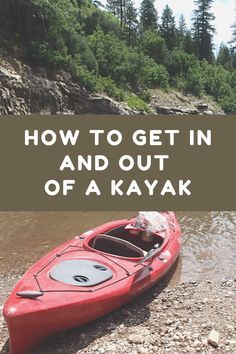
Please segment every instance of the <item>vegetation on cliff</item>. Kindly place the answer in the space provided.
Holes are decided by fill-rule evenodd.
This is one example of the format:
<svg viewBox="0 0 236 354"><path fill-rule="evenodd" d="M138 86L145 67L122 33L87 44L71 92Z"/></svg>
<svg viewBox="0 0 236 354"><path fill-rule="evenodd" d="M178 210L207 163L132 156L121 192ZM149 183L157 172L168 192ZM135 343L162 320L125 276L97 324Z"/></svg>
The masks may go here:
<svg viewBox="0 0 236 354"><path fill-rule="evenodd" d="M106 9L97 0L1 0L0 7L0 38L2 45L2 49L10 51L19 56L32 65L45 67L49 74L57 70L68 70L72 75L74 80L91 91L104 92L118 100L128 100L145 110L145 102L150 99L149 89L158 87L167 90L171 87L200 96L205 93L212 96L223 108L228 113L236 113L236 51L235 36L236 25L232 25L232 41L230 45L222 44L216 57L213 50L214 17L211 11L212 0L196 0L192 28L188 29L182 15L177 26L175 17L170 7L167 5L160 17L155 9L153 0L142 0L140 12L136 9L132 0L108 0ZM130 96L131 91L139 97Z"/></svg>

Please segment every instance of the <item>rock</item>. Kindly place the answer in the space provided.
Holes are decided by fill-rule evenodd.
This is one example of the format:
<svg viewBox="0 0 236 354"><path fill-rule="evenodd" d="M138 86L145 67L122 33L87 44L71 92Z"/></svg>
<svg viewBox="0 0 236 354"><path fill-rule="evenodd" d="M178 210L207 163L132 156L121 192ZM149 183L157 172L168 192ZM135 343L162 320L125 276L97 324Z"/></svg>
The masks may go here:
<svg viewBox="0 0 236 354"><path fill-rule="evenodd" d="M138 350L139 353L142 354L149 354L149 349L148 348L140 347Z"/></svg>
<svg viewBox="0 0 236 354"><path fill-rule="evenodd" d="M0 61L0 115L33 114L39 114L43 115L54 114L82 114L86 113L95 114L123 114L128 115L141 113L138 111L130 108L124 103L116 101L103 94L93 94L81 87L75 82L73 82L69 74L63 73L55 74L53 78L48 78L45 69L33 69L27 66L25 68L21 65L20 73L16 72L12 69L3 67Z"/></svg>
<svg viewBox="0 0 236 354"><path fill-rule="evenodd" d="M184 109L183 112L183 114L188 115L198 115L199 113L200 112L196 109L192 108L187 108L189 109Z"/></svg>
<svg viewBox="0 0 236 354"><path fill-rule="evenodd" d="M193 344L194 347L198 347L201 346L202 342L198 340L195 340Z"/></svg>
<svg viewBox="0 0 236 354"><path fill-rule="evenodd" d="M107 325L107 330L112 330L116 329L117 326L113 323L109 323L108 327Z"/></svg>
<svg viewBox="0 0 236 354"><path fill-rule="evenodd" d="M122 315L126 316L130 316L131 314L131 312L125 309L122 309L121 311Z"/></svg>
<svg viewBox="0 0 236 354"><path fill-rule="evenodd" d="M160 106L156 105L155 107L155 111L159 114L167 114L165 115L173 114L171 107L165 106Z"/></svg>
<svg viewBox="0 0 236 354"><path fill-rule="evenodd" d="M107 350L112 351L114 353L115 352L117 348L116 344L111 344L107 346Z"/></svg>
<svg viewBox="0 0 236 354"><path fill-rule="evenodd" d="M200 110L204 110L204 111L208 109L208 104L204 103L198 103L196 106L197 109Z"/></svg>
<svg viewBox="0 0 236 354"><path fill-rule="evenodd" d="M213 115L214 114L212 110L207 110L203 112L205 115Z"/></svg>
<svg viewBox="0 0 236 354"><path fill-rule="evenodd" d="M224 114L220 107L214 102L204 103L197 100L195 96L190 95L186 95L180 92L173 90L167 91L169 92L164 92L159 89L155 89L152 94L151 101L149 106L158 114L190 115L199 115L206 114L210 115L215 114Z"/></svg>
<svg viewBox="0 0 236 354"><path fill-rule="evenodd" d="M234 346L236 346L236 340L232 339L230 340L228 340L229 345Z"/></svg>
<svg viewBox="0 0 236 354"><path fill-rule="evenodd" d="M128 338L129 342L136 344L141 344L145 341L145 337L141 336L143 335L137 334L130 334Z"/></svg>
<svg viewBox="0 0 236 354"><path fill-rule="evenodd" d="M218 347L219 343L219 334L216 330L212 329L208 337L208 343L214 347Z"/></svg>

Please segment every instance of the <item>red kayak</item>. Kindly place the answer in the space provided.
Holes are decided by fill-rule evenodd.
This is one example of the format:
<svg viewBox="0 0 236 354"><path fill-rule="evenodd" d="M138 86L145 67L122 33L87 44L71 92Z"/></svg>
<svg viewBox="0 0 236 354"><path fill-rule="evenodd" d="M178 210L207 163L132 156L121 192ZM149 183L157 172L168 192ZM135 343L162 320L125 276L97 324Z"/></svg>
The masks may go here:
<svg viewBox="0 0 236 354"><path fill-rule="evenodd" d="M128 219L113 221L95 228L78 236L53 250L33 265L24 275L18 283L6 302L3 311L9 331L11 354L21 354L26 353L45 338L55 333L90 322L120 307L149 288L167 273L178 257L180 250L180 227L173 212L164 212L159 214L165 218L166 222L165 228L157 232L153 232L151 240L147 241L142 237L142 233L134 227L135 219Z"/></svg>

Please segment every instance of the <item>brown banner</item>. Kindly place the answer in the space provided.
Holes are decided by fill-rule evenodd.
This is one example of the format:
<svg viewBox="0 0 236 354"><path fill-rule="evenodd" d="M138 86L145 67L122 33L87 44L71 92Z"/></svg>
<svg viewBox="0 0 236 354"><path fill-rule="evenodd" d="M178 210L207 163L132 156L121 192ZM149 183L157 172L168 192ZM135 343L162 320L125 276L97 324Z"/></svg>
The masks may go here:
<svg viewBox="0 0 236 354"><path fill-rule="evenodd" d="M1 161L0 210L5 211L36 210L54 211L67 210L176 210L236 210L236 190L235 186L236 176L235 162L236 140L236 116L180 116L64 116L49 116L11 117L0 117L0 155Z"/></svg>

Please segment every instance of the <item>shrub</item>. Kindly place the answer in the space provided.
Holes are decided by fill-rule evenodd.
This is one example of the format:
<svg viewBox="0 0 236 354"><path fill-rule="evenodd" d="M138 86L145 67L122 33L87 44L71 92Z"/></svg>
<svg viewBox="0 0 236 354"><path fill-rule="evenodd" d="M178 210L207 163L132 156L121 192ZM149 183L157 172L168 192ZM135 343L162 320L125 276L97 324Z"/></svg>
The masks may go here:
<svg viewBox="0 0 236 354"><path fill-rule="evenodd" d="M81 14L83 23L83 29L86 35L91 35L95 32L97 27L100 27L101 29L105 34L110 32L116 35L120 35L120 27L118 19L108 12L104 12L99 9L95 6L91 5L93 6L87 7L89 6L82 6Z"/></svg>
<svg viewBox="0 0 236 354"><path fill-rule="evenodd" d="M167 62L168 54L169 56L168 50L165 43L165 40L161 37L154 31L153 30L149 30L144 32L141 38L141 47L142 51L156 62L156 63L160 64L164 64Z"/></svg>
<svg viewBox="0 0 236 354"><path fill-rule="evenodd" d="M170 57L168 68L168 70L171 76L179 76L177 75L183 76L187 75L190 68L199 68L200 70L200 63L197 58L193 54L189 54L184 51L181 49L176 48L171 54Z"/></svg>
<svg viewBox="0 0 236 354"><path fill-rule="evenodd" d="M99 77L96 85L96 89L98 92L105 93L109 96L119 101L122 101L124 98L124 91L117 87L116 83L110 78L108 77Z"/></svg>
<svg viewBox="0 0 236 354"><path fill-rule="evenodd" d="M145 81L149 87L153 87L168 88L169 86L169 75L166 69L163 65L159 65L155 64L156 65L151 65L146 67L145 70Z"/></svg>
<svg viewBox="0 0 236 354"><path fill-rule="evenodd" d="M130 108L135 109L143 113L150 113L150 109L144 101L140 98L133 94L127 93L125 96L125 101L128 105Z"/></svg>
<svg viewBox="0 0 236 354"><path fill-rule="evenodd" d="M198 96L201 96L203 92L204 88L204 83L201 74L198 69L190 68L187 73L186 78L184 82L184 90L188 92L190 92Z"/></svg>
<svg viewBox="0 0 236 354"><path fill-rule="evenodd" d="M142 90L142 91L138 93L138 97L142 99L144 101L148 103L151 101L151 94L150 90L146 89L147 90Z"/></svg>
<svg viewBox="0 0 236 354"><path fill-rule="evenodd" d="M69 59L68 55L64 52L64 53L54 49L50 47L46 43L40 44L33 42L30 47L31 55L31 60L35 63L39 65L43 64L50 69L67 68L67 66Z"/></svg>
<svg viewBox="0 0 236 354"><path fill-rule="evenodd" d="M227 96L222 97L219 101L219 103L225 112L226 113L236 114L236 96L235 92L231 91L231 93L226 95Z"/></svg>
<svg viewBox="0 0 236 354"><path fill-rule="evenodd" d="M73 62L73 69L71 68L73 72L73 78L79 82L83 87L89 90L94 91L96 90L97 78L94 73L89 71L84 65L80 64L75 65Z"/></svg>
<svg viewBox="0 0 236 354"><path fill-rule="evenodd" d="M98 63L99 72L103 76L112 78L118 85L122 85L123 87L136 89L146 78L145 69L150 65L156 65L154 61L147 57L143 53L131 48L127 47L125 42L121 40L112 34L104 34L99 27L89 39L90 47L93 52Z"/></svg>

